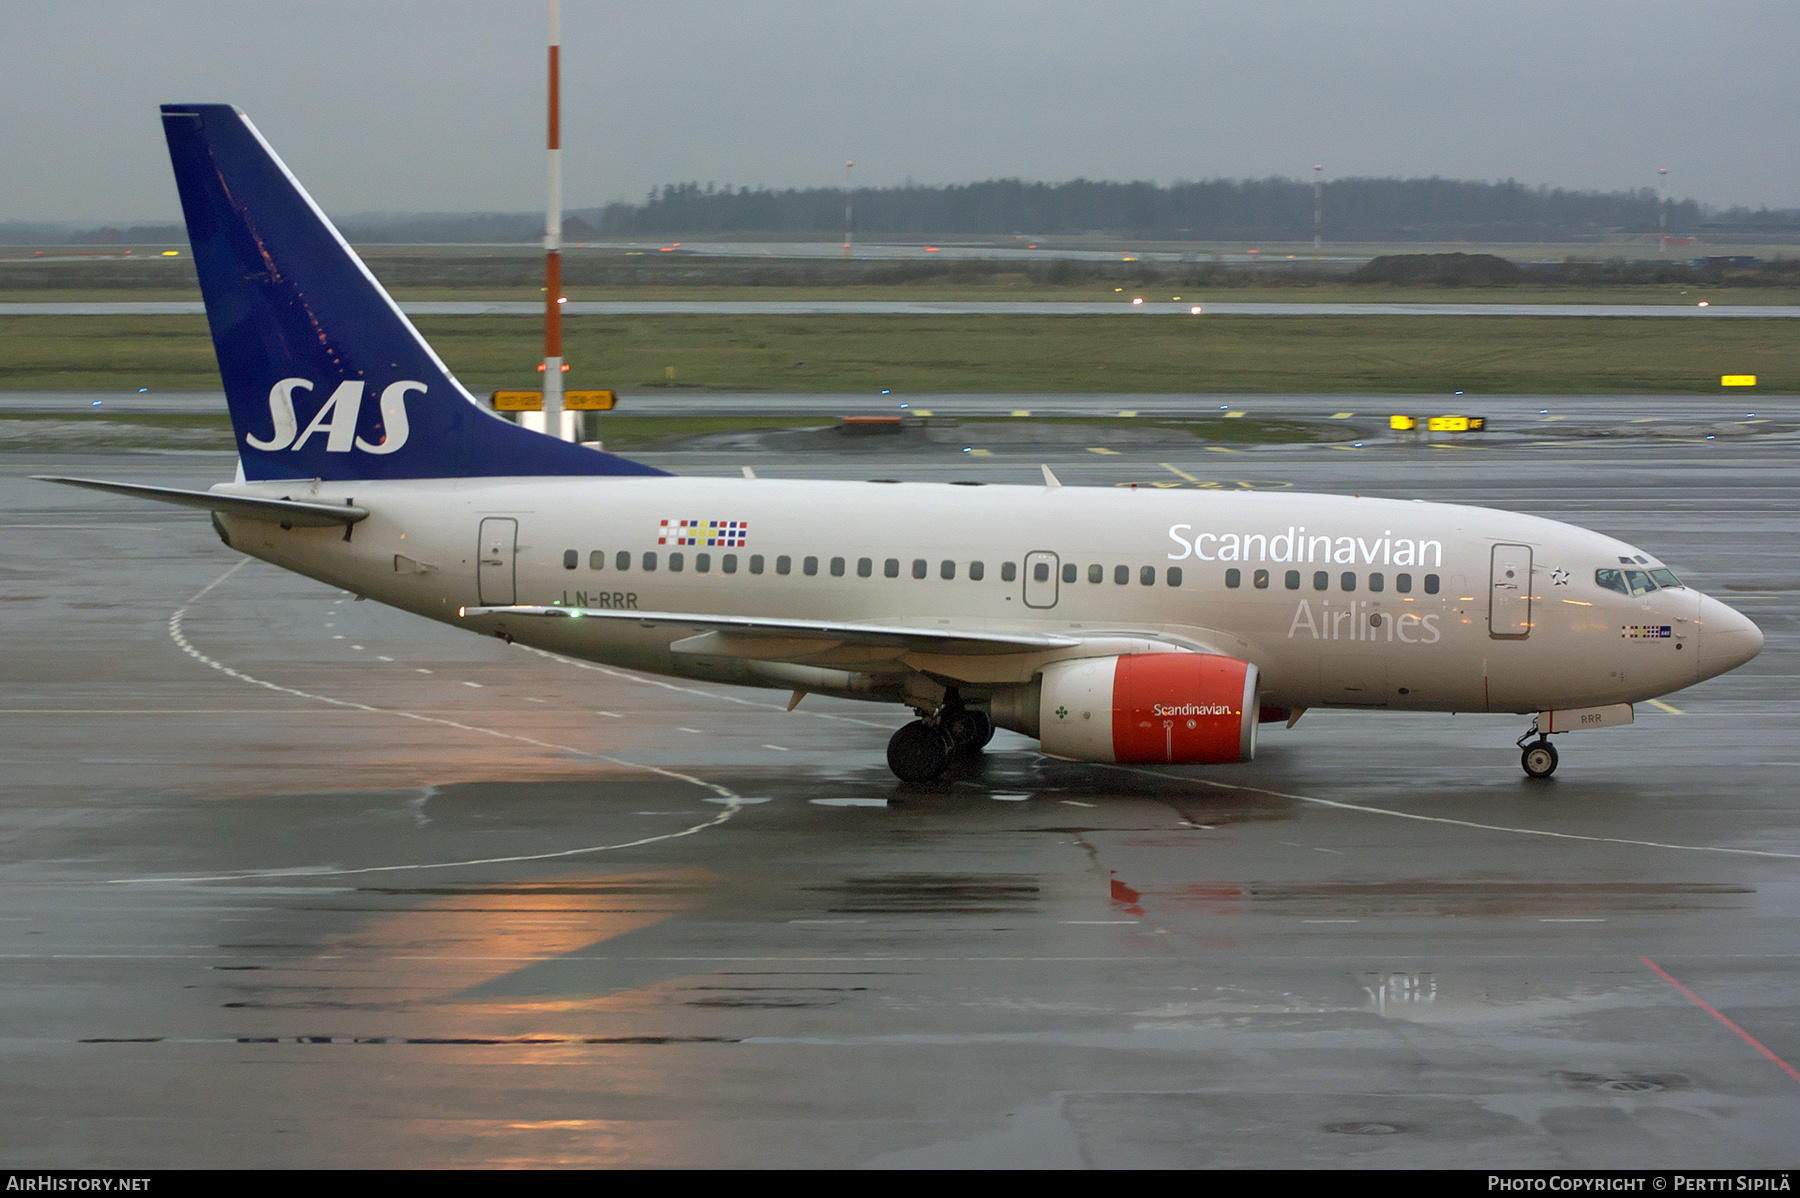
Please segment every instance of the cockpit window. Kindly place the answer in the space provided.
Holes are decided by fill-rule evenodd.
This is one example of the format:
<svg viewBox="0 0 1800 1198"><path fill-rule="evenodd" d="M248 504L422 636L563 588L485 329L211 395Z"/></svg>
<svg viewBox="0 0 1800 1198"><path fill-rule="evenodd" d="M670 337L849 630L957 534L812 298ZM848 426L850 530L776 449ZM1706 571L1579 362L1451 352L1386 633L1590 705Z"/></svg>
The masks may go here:
<svg viewBox="0 0 1800 1198"><path fill-rule="evenodd" d="M1667 585L1677 586L1681 585L1672 573L1666 570L1650 572L1639 570L1623 570L1603 568L1596 570L1595 580L1597 585L1621 594L1632 596L1642 596L1658 590L1660 586Z"/></svg>

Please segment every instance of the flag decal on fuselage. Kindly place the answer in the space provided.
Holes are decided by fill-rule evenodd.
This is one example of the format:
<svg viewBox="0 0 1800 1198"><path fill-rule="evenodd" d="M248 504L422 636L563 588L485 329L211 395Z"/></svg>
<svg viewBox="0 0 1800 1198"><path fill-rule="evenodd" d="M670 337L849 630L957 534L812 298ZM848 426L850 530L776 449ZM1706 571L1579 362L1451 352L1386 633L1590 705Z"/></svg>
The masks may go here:
<svg viewBox="0 0 1800 1198"><path fill-rule="evenodd" d="M657 533L657 545L740 548L747 544L747 521L731 520L665 519L660 521Z"/></svg>

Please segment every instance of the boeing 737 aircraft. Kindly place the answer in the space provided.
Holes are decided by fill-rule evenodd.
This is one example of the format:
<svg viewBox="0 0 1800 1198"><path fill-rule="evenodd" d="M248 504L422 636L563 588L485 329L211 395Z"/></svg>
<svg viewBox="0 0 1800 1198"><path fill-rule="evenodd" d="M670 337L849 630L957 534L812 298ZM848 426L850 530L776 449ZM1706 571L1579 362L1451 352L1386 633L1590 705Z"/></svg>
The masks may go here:
<svg viewBox="0 0 1800 1198"><path fill-rule="evenodd" d="M900 779L923 783L987 743L997 725L1038 739L1049 756L1099 762L1228 763L1252 757L1259 722L1295 720L1310 707L1522 714L1533 720L1520 742L1526 774L1547 777L1558 764L1550 734L1630 723L1632 705L1726 672L1758 654L1763 635L1745 616L1685 585L1654 555L1608 536L1529 516L1463 506L1307 494L1178 492L1061 487L1046 467L1042 486L686 478L511 425L482 407L446 368L245 116L231 105L174 104L161 112L240 454L239 478L200 492L72 479L54 480L209 510L218 535L235 550L430 619L577 658L683 678L903 704L919 716L892 736L887 760Z"/></svg>

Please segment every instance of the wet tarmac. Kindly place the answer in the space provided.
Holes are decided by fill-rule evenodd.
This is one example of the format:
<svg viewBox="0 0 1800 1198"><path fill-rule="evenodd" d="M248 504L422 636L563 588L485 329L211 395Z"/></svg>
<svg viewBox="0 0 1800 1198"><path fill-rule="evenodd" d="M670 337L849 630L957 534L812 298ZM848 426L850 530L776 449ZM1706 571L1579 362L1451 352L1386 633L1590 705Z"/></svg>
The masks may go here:
<svg viewBox="0 0 1800 1198"><path fill-rule="evenodd" d="M1253 764L1219 768L1130 769L1052 762L1003 732L981 763L926 790L896 784L882 750L904 713L875 706L693 685L568 662L435 626L232 554L197 515L26 481L35 472L201 487L229 474L229 454L0 455L3 800L0 804L0 1158L9 1166L855 1166L1778 1167L1794 1165L1799 1063L1799 706L1800 478L1790 443L1745 441L1278 447L1237 453L1016 447L982 458L886 453L883 477L1036 481L1046 459L1067 484L1336 490L1480 503L1560 518L1637 540L1760 623L1767 647L1748 667L1639 710L1635 726L1565 737L1557 776L1529 783L1517 767L1518 718L1321 712L1263 737ZM864 477L868 462L726 450L648 458L687 473Z"/></svg>

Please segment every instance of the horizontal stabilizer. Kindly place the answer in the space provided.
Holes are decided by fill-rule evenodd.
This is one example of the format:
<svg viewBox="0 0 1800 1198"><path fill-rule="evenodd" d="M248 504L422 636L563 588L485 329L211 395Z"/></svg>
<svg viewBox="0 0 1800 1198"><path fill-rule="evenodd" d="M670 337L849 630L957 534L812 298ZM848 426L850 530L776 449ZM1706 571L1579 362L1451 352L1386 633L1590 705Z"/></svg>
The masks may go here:
<svg viewBox="0 0 1800 1198"><path fill-rule="evenodd" d="M30 476L35 479L216 512L295 527L323 527L351 525L369 516L368 509L350 504L338 505L281 499L269 499L172 488L53 476Z"/></svg>

